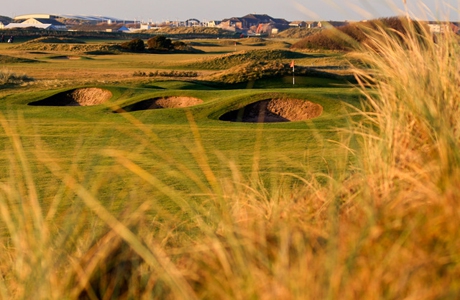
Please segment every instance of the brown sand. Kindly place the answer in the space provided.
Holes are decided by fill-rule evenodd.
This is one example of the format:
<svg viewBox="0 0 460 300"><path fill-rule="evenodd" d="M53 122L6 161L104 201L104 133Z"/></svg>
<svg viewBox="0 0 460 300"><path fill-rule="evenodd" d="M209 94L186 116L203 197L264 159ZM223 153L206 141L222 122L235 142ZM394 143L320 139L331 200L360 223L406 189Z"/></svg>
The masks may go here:
<svg viewBox="0 0 460 300"><path fill-rule="evenodd" d="M123 108L122 111L135 111L152 109L173 108L183 108L192 106L197 105L203 103L203 100L191 97L181 96L173 96L169 97L163 97L144 100L128 106Z"/></svg>
<svg viewBox="0 0 460 300"><path fill-rule="evenodd" d="M53 57L50 59L57 60L78 60L82 58L78 56L55 56L57 57Z"/></svg>
<svg viewBox="0 0 460 300"><path fill-rule="evenodd" d="M175 97L170 97L154 99L154 105L159 107L157 108L179 108L192 106L200 104L203 102L201 99L199 99L191 97L179 97L173 96Z"/></svg>
<svg viewBox="0 0 460 300"><path fill-rule="evenodd" d="M99 88L80 88L82 89L77 89L73 91L70 95L73 100L74 101L67 105L80 106L89 106L98 105L103 103L107 101L112 97L112 93L110 91Z"/></svg>
<svg viewBox="0 0 460 300"><path fill-rule="evenodd" d="M270 122L283 122L308 120L320 116L322 113L323 109L321 105L308 101L297 99L269 99L256 102L248 105L240 109L223 115L220 119L225 121L242 122L251 122L255 123Z"/></svg>
<svg viewBox="0 0 460 300"><path fill-rule="evenodd" d="M28 105L43 106L90 106L99 105L107 101L112 97L112 93L107 90L99 88L82 88L78 89L72 90L54 95L46 99L31 103Z"/></svg>

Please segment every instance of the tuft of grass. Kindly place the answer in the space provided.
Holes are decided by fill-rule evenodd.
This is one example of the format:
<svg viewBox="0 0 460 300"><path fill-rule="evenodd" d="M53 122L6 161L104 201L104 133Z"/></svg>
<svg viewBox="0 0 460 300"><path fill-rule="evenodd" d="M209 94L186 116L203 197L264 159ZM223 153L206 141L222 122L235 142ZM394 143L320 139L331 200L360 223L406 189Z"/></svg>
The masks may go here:
<svg viewBox="0 0 460 300"><path fill-rule="evenodd" d="M33 81L34 79L24 74L18 74L14 73L9 70L3 68L0 72L0 86L12 85Z"/></svg>

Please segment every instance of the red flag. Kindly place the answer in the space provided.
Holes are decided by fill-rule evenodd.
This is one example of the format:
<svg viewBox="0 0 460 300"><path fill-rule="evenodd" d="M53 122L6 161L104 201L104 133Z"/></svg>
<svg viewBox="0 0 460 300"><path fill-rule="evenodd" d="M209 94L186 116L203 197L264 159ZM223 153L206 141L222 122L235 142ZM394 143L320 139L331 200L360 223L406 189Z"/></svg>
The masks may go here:
<svg viewBox="0 0 460 300"><path fill-rule="evenodd" d="M290 65L291 68L294 68L295 64L294 60L293 59Z"/></svg>

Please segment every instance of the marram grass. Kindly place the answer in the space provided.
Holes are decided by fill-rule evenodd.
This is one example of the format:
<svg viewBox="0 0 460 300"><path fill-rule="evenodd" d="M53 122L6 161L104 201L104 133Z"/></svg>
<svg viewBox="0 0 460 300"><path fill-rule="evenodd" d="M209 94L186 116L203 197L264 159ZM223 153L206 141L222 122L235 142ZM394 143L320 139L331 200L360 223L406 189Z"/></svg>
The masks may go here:
<svg viewBox="0 0 460 300"><path fill-rule="evenodd" d="M392 31L379 30L369 33L372 43L360 50L359 56L369 69L355 69L367 104L348 128L341 128L349 137L341 142L354 164L340 163L325 174L308 169L303 176L281 173L268 188L257 176L257 154L251 176L242 173L230 162L225 165L232 171L229 179L218 178L208 162L198 128L189 116L195 144L189 146L204 176L196 177L182 169L198 188L195 194L186 194L165 184L154 174L147 172L124 152L108 150L104 153L118 164L114 171L123 169L159 191L174 202L173 207L166 207L154 197L126 204L121 213L113 214L97 200L97 184L105 183L101 174L85 174L96 181L93 186L84 184L77 164L64 170L37 138L36 157L27 157L22 149L21 140L10 121L0 116L3 133L11 140L7 148L10 176L0 186L0 207L3 249L0 253L0 297L6 299L345 299L457 299L460 293L460 201L459 64L460 51L456 37L447 34L434 40L428 32L412 31L408 21L408 33L396 40ZM40 203L31 174L31 160L39 159L58 180L60 187L51 203ZM136 199L135 187L128 196L123 190L114 193L114 198ZM155 143L156 136L145 130L145 144ZM143 131L143 125L133 119L133 124ZM61 207L62 201L70 199L72 203Z"/></svg>

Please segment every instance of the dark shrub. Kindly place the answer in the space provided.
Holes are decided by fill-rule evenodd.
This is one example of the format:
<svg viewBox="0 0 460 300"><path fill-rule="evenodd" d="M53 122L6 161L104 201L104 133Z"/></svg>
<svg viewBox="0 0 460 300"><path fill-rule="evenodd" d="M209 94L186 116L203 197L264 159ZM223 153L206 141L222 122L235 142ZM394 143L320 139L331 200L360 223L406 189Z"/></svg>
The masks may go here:
<svg viewBox="0 0 460 300"><path fill-rule="evenodd" d="M177 50L186 50L187 48L187 44L183 43L185 42L180 41L176 41L172 43L174 49Z"/></svg>
<svg viewBox="0 0 460 300"><path fill-rule="evenodd" d="M134 52L143 52L145 49L145 45L143 40L139 39L134 39L130 41L122 44L121 43L121 47L126 50Z"/></svg>
<svg viewBox="0 0 460 300"><path fill-rule="evenodd" d="M173 47L173 45L171 39L164 37L166 36L156 36L149 39L148 38L147 44L149 49L152 50L159 50L163 51L172 49Z"/></svg>

